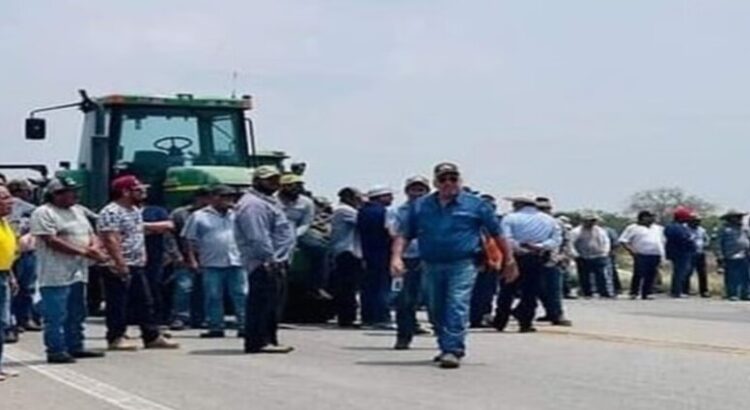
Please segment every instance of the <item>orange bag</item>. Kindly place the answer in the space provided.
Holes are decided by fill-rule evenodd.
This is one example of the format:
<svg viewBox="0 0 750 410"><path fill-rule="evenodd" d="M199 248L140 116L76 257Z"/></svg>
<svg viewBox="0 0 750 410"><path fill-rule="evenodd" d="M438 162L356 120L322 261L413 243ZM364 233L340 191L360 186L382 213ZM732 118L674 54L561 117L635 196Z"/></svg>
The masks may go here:
<svg viewBox="0 0 750 410"><path fill-rule="evenodd" d="M485 259L485 264L488 269L492 271L499 272L503 266L504 256L503 252L496 240L492 237L486 235L482 235L482 243Z"/></svg>

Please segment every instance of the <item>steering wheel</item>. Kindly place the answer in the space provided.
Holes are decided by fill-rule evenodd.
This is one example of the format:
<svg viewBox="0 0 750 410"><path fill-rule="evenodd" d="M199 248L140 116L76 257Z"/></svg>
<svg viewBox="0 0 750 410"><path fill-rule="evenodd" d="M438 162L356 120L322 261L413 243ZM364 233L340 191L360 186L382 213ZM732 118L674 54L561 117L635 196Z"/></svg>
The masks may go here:
<svg viewBox="0 0 750 410"><path fill-rule="evenodd" d="M184 150L190 147L194 144L192 140L186 137L182 136L167 136L158 139L153 142L153 146L157 149L166 152L170 156L182 156ZM166 146L166 143L169 143L169 146Z"/></svg>

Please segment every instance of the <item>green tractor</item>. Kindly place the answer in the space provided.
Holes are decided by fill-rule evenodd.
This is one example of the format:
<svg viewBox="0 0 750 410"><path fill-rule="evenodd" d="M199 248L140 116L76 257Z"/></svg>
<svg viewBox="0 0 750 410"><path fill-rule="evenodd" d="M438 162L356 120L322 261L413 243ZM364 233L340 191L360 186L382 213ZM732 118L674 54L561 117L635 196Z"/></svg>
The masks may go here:
<svg viewBox="0 0 750 410"><path fill-rule="evenodd" d="M152 187L149 194L153 203L175 208L186 202L199 187L216 184L226 184L240 189L250 185L252 168L263 165L274 165L284 171L284 162L288 157L282 152L256 152L252 121L244 113L253 107L250 95L239 98L196 98L189 94L179 94L173 97L118 95L91 98L81 89L79 102L33 110L26 122L26 139L41 140L46 138L46 121L36 115L43 112L71 108L79 108L85 116L77 163L72 168L69 162L60 162L61 168L54 175L69 177L83 185L81 202L95 210L108 202L109 182L116 176L126 173L134 174Z"/></svg>

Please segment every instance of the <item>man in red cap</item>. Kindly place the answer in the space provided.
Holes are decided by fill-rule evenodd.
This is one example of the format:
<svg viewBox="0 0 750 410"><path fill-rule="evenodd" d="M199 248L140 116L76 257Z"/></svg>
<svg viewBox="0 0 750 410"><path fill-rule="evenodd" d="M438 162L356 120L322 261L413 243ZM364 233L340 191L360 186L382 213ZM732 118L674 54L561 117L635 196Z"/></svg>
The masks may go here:
<svg viewBox="0 0 750 410"><path fill-rule="evenodd" d="M111 185L112 202L103 208L99 215L98 228L104 246L112 261L109 274L105 276L107 342L110 350L136 350L136 346L128 343L125 338L128 321L128 305L132 306L136 316L136 322L140 326L144 345L147 349L170 349L179 348L178 344L167 339L161 334L154 315L152 294L145 272L146 261L145 232L163 233L171 229L171 222L163 222L144 224L141 212L141 206L145 200L147 187L134 176L128 175L116 178Z"/></svg>
<svg viewBox="0 0 750 410"><path fill-rule="evenodd" d="M688 223L693 217L695 213L691 209L681 206L674 209L673 222L666 226L664 232L666 240L665 250L667 259L671 261L673 270L670 295L674 298L679 298L686 297L683 285L692 268L692 263L696 250L696 246L691 233Z"/></svg>

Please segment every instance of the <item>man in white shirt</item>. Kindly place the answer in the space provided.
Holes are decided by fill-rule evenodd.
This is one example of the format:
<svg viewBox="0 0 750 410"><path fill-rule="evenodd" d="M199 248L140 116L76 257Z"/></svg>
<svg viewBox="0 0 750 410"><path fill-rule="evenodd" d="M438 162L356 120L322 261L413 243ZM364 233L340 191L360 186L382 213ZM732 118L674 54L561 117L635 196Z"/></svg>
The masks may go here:
<svg viewBox="0 0 750 410"><path fill-rule="evenodd" d="M633 256L634 264L634 269L630 293L631 300L637 298L639 293L644 300L652 299L653 286L664 252L665 241L663 231L663 227L655 223L655 215L648 211L641 211L637 218L637 223L629 225L622 234L619 241L628 252Z"/></svg>

